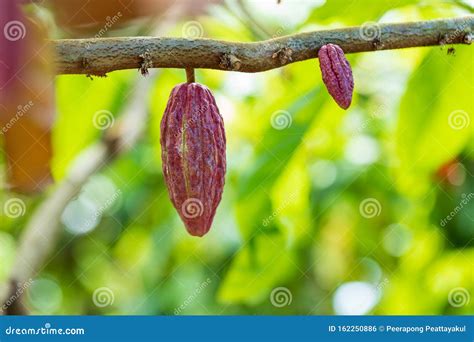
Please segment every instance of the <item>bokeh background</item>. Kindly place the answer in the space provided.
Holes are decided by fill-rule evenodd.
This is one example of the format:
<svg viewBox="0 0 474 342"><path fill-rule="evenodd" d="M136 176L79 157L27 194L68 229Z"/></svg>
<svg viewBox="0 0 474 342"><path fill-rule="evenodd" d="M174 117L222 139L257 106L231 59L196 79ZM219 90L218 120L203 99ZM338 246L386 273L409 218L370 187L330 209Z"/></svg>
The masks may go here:
<svg viewBox="0 0 474 342"><path fill-rule="evenodd" d="M184 70L152 70L149 89L140 95L150 114L145 134L136 146L93 176L62 213L60 240L39 275L25 286L24 302L32 314L213 314L217 315L264 314L276 315L363 314L474 314L474 171L473 50L471 46L445 46L364 53L348 55L356 79L353 104L346 112L336 105L323 86L317 58L259 74L197 70L196 80L212 89L225 122L228 142L227 150L228 170L223 198L210 233L201 239L189 236L169 200L161 171L159 123L172 87L186 80ZM213 1L143 2L125 1L90 1L87 8L74 2L45 1L25 6L25 13L46 26L49 38L101 37L152 34L191 38L202 37L239 41L255 41L304 31L363 25L362 35L377 35L377 23L414 21L472 15L472 1L339 1ZM57 182L64 178L73 160L102 136L102 125L113 125L131 98L140 72L134 70L112 72L105 78L68 75L57 76L54 83L56 118L52 126L52 176ZM20 235L35 209L54 189L54 184L35 196L8 191L6 158L1 162L0 283L8 280ZM23 203L20 213L10 213L6 205L13 198ZM107 120L98 122L96 113L107 113Z"/></svg>

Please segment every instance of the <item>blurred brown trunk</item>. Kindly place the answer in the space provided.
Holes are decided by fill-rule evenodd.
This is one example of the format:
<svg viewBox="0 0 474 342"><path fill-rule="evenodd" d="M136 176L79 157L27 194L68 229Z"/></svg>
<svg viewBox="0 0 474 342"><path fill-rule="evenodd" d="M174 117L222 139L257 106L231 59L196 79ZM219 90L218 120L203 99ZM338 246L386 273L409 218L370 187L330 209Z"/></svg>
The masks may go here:
<svg viewBox="0 0 474 342"><path fill-rule="evenodd" d="M16 0L6 0L4 8L0 13L0 26L5 27L4 34L0 36L1 43L0 56L0 90L0 134L4 136L4 142L7 164L7 188L22 192L33 192L41 190L51 181L50 160L52 155L50 129L54 116L54 84L51 47L47 40L47 31L36 23L26 18L17 5Z"/></svg>

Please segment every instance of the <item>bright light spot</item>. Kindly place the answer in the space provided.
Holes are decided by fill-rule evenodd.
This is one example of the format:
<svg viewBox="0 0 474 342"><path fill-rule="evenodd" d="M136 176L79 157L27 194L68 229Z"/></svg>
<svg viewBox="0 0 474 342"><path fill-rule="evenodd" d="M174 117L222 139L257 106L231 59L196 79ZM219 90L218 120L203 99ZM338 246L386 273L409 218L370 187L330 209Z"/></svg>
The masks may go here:
<svg viewBox="0 0 474 342"><path fill-rule="evenodd" d="M368 136L361 135L353 138L349 140L346 146L345 155L346 159L354 164L361 165L366 165L371 164L378 160L380 153L379 146L376 140Z"/></svg>
<svg viewBox="0 0 474 342"><path fill-rule="evenodd" d="M101 175L94 175L84 186L81 193L80 197L86 198L95 204L96 207L101 208L103 212L110 207L111 207L114 202L120 197L120 193L114 183L108 177Z"/></svg>
<svg viewBox="0 0 474 342"><path fill-rule="evenodd" d="M351 136L362 134L370 124L369 118L364 117L363 112L355 108L348 113L344 119L343 124L343 132L349 136Z"/></svg>
<svg viewBox="0 0 474 342"><path fill-rule="evenodd" d="M216 95L216 102L219 109L219 111L223 118L225 124L227 125L234 120L235 116L235 108L234 103L225 96L220 95Z"/></svg>
<svg viewBox="0 0 474 342"><path fill-rule="evenodd" d="M69 203L65 209L61 217L61 222L65 225L67 230L73 234L83 234L87 233L91 231L98 225L101 215L99 209L94 202L86 197L80 196L79 198Z"/></svg>
<svg viewBox="0 0 474 342"><path fill-rule="evenodd" d="M406 226L399 224L392 224L387 227L384 232L383 243L384 248L390 255L394 256L399 257L403 255L407 252L411 245L412 235L410 230Z"/></svg>
<svg viewBox="0 0 474 342"><path fill-rule="evenodd" d="M333 305L335 313L339 315L361 315L366 314L372 310L379 301L379 293L374 285L363 282L349 282L342 285L337 289L333 299Z"/></svg>
<svg viewBox="0 0 474 342"><path fill-rule="evenodd" d="M30 304L34 309L43 313L52 313L57 310L60 306L62 301L63 294L61 289L56 282L50 279L41 278L34 281L28 289L28 299Z"/></svg>
<svg viewBox="0 0 474 342"><path fill-rule="evenodd" d="M461 163L456 163L449 168L447 178L450 183L454 185L458 186L462 185L465 181L466 177L466 171L464 167Z"/></svg>
<svg viewBox="0 0 474 342"><path fill-rule="evenodd" d="M364 270L364 279L374 284L378 284L381 281L383 273L382 270L379 265L376 261L370 258L363 258L361 262L361 264Z"/></svg>
<svg viewBox="0 0 474 342"><path fill-rule="evenodd" d="M233 98L241 99L252 95L257 96L263 85L263 79L253 74L239 73L227 73L223 86L223 92L227 95L235 97Z"/></svg>
<svg viewBox="0 0 474 342"><path fill-rule="evenodd" d="M322 189L326 188L332 185L335 181L337 177L337 169L333 162L325 160L321 160L314 163L311 167L311 175L312 181L315 187Z"/></svg>

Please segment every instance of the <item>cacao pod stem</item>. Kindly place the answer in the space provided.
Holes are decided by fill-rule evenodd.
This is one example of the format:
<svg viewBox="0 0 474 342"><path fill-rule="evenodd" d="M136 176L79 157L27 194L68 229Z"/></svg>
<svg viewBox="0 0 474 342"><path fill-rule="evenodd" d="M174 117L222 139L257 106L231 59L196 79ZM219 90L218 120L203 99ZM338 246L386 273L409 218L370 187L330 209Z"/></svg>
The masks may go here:
<svg viewBox="0 0 474 342"><path fill-rule="evenodd" d="M195 76L194 69L192 68L186 68L186 71L187 83L194 83L195 81Z"/></svg>

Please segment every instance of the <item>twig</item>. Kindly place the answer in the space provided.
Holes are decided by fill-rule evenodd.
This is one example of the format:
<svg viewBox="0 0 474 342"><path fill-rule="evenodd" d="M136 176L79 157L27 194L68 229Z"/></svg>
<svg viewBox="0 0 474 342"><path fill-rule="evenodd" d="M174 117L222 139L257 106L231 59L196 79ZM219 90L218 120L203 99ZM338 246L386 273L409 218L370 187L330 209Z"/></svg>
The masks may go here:
<svg viewBox="0 0 474 342"><path fill-rule="evenodd" d="M268 38L272 36L272 34L266 30L266 28L259 23L257 19L255 19L254 15L250 12L246 5L242 0L238 0L237 3L239 7L239 8L243 13L250 23L253 26L262 33L257 34L263 38Z"/></svg>
<svg viewBox="0 0 474 342"><path fill-rule="evenodd" d="M195 82L195 76L194 69L192 68L186 68L186 73L187 83L191 83Z"/></svg>
<svg viewBox="0 0 474 342"><path fill-rule="evenodd" d="M149 53L149 60L154 68L201 68L227 70L222 62L222 56L233 54L240 62L239 72L259 72L281 67L286 64L315 58L320 47L328 43L338 44L346 53L350 53L449 44L465 44L464 37L474 31L474 16L456 18L392 24L367 24L363 26L303 33L252 43L230 42L202 38L198 39L141 37L60 40L53 41L56 52L56 74L93 74L102 75L115 70L142 68L143 60L142 56L145 51ZM274 54L283 49L292 52L290 62L282 64L281 58L271 58Z"/></svg>
<svg viewBox="0 0 474 342"><path fill-rule="evenodd" d="M455 0L455 4L461 8L462 8L472 13L474 12L474 7L470 5L471 4L465 2L461 0Z"/></svg>

